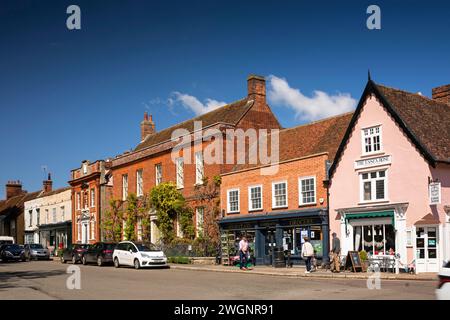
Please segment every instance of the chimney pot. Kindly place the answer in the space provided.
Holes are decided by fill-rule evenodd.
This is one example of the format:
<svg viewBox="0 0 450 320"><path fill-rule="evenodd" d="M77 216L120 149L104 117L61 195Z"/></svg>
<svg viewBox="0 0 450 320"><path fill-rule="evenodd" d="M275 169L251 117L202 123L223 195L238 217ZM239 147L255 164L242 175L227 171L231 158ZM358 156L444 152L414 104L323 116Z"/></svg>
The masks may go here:
<svg viewBox="0 0 450 320"><path fill-rule="evenodd" d="M152 119L152 115L148 116L148 114L146 111L144 114L144 121L142 121L140 125L141 127L141 142L144 141L147 136L154 133L155 131L155 125Z"/></svg>
<svg viewBox="0 0 450 320"><path fill-rule="evenodd" d="M5 186L6 198L7 200L13 197L24 193L24 191L22 189L22 183L18 180L9 180Z"/></svg>
<svg viewBox="0 0 450 320"><path fill-rule="evenodd" d="M450 84L446 85L438 87L432 89L432 99L436 101L450 105Z"/></svg>

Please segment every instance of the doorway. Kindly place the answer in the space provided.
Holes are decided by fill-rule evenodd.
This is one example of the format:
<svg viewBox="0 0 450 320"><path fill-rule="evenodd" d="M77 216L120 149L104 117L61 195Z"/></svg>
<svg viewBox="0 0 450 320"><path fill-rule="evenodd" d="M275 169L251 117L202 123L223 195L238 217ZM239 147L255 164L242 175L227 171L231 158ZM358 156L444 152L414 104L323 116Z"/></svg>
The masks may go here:
<svg viewBox="0 0 450 320"><path fill-rule="evenodd" d="M438 226L421 226L416 228L416 262L417 272L439 272L438 253L438 247L439 243L438 234Z"/></svg>

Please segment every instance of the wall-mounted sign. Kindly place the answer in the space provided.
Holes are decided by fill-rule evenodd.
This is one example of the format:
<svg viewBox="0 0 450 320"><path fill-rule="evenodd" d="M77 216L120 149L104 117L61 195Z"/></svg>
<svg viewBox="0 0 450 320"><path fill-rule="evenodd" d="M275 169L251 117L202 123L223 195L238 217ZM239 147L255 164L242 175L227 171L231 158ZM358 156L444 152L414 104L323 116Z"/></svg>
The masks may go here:
<svg viewBox="0 0 450 320"><path fill-rule="evenodd" d="M355 169L367 168L370 167L391 164L391 155L386 155L388 156L384 156L373 158L358 160L355 161Z"/></svg>
<svg viewBox="0 0 450 320"><path fill-rule="evenodd" d="M440 204L441 200L441 184L440 182L436 182L434 183L430 183L429 186L429 193L430 205L435 205Z"/></svg>

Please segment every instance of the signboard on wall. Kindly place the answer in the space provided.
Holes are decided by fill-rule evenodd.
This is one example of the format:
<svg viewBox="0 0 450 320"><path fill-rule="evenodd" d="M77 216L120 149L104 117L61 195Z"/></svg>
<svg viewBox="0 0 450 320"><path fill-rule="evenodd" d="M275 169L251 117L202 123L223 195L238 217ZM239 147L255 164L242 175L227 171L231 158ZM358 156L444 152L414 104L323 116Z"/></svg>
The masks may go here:
<svg viewBox="0 0 450 320"><path fill-rule="evenodd" d="M355 169L367 168L370 167L391 164L391 157L392 156L388 155L387 156L375 157L377 158L364 159L355 161Z"/></svg>
<svg viewBox="0 0 450 320"><path fill-rule="evenodd" d="M436 205L441 203L441 183L439 182L429 183L429 193L430 205Z"/></svg>

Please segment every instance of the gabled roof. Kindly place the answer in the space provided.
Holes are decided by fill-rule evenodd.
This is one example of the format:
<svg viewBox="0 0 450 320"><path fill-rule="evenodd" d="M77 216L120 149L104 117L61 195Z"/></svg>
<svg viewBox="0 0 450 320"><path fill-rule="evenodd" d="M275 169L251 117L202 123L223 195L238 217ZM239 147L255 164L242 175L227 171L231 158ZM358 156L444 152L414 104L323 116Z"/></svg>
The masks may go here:
<svg viewBox="0 0 450 320"><path fill-rule="evenodd" d="M349 124L352 118L353 112L349 112L341 115L331 117L313 122L290 128L283 129L279 131L279 162L291 160L322 153L328 153L329 159L333 160L340 143ZM262 165L260 164L241 164L234 167L232 171L239 171ZM269 135L268 140L268 148L269 152L271 140Z"/></svg>
<svg viewBox="0 0 450 320"><path fill-rule="evenodd" d="M43 192L36 198L41 198L53 195L64 192L71 189L71 187L65 187L61 188L47 192Z"/></svg>
<svg viewBox="0 0 450 320"><path fill-rule="evenodd" d="M236 125L239 121L252 106L254 101L246 98L221 107L199 116L180 123L173 126L147 136L146 139L137 146L134 151L136 151L162 143L171 140L172 132L177 129L185 129L191 132L194 130L194 121L202 121L202 127L207 127L219 123L224 123L234 125Z"/></svg>
<svg viewBox="0 0 450 320"><path fill-rule="evenodd" d="M330 177L333 175L334 171L360 113L368 96L373 93L407 136L431 166L435 166L437 162L441 162L450 163L450 105L428 98L419 94L412 93L378 84L369 79L355 112L337 152L335 160L330 169Z"/></svg>
<svg viewBox="0 0 450 320"><path fill-rule="evenodd" d="M38 191L36 192L29 193L25 193L9 198L11 199L4 200L0 202L0 215L7 215L13 211L14 209L19 210L23 209L24 203L27 201L33 200L34 199L40 195L42 191Z"/></svg>

